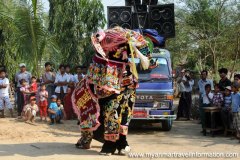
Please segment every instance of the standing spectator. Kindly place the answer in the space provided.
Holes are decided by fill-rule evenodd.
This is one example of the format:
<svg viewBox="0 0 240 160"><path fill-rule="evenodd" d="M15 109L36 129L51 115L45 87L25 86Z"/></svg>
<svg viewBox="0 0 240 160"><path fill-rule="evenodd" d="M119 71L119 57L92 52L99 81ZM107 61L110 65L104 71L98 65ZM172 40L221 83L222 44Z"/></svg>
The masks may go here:
<svg viewBox="0 0 240 160"><path fill-rule="evenodd" d="M219 83L219 87L221 92L224 93L225 89L227 86L231 86L231 81L227 78L228 70L225 68L221 68L220 70L219 68L219 72L218 70L221 79L220 79Z"/></svg>
<svg viewBox="0 0 240 160"><path fill-rule="evenodd" d="M9 109L11 117L13 117L13 107L10 101L9 92L9 80L10 79L6 78L6 72L5 70L1 70L0 73L0 112L2 112L1 118L4 118L5 117L4 112L5 107L7 107Z"/></svg>
<svg viewBox="0 0 240 160"><path fill-rule="evenodd" d="M30 89L29 85L28 84L25 79L21 79L23 80L20 80L21 84L21 86L20 90L22 94L23 99L22 103L24 103L21 105L25 106L23 105L27 105L29 97L31 97L29 96L35 92L31 92Z"/></svg>
<svg viewBox="0 0 240 160"><path fill-rule="evenodd" d="M202 99L201 94L202 96L205 92L205 88L206 84L210 84L211 86L211 90L214 90L213 81L211 79L207 79L208 75L208 71L207 70L203 70L202 72L201 70L201 78L198 82L199 92L200 97L199 97L201 101Z"/></svg>
<svg viewBox="0 0 240 160"><path fill-rule="evenodd" d="M68 86L72 88L74 87L74 78L73 74L70 73L71 70L70 65L66 65L65 68L66 73L68 77Z"/></svg>
<svg viewBox="0 0 240 160"><path fill-rule="evenodd" d="M71 100L73 90L69 87L67 90L67 93L65 97L64 98L64 110L66 114L66 120L69 120L74 118L74 114L72 102L72 98Z"/></svg>
<svg viewBox="0 0 240 160"><path fill-rule="evenodd" d="M85 76L83 72L84 72L85 67L81 66L77 66L76 69L76 74L74 76L74 82L76 86L77 84L78 83L85 77L83 76Z"/></svg>
<svg viewBox="0 0 240 160"><path fill-rule="evenodd" d="M190 120L190 111L192 103L192 88L194 84L194 80L191 77L190 72L189 70L185 70L185 72L182 77L182 78L178 80L178 83L180 83L180 87L182 91L180 100L179 105L178 111L177 118L178 119L182 116L184 112L187 119L188 120Z"/></svg>
<svg viewBox="0 0 240 160"><path fill-rule="evenodd" d="M30 91L33 92L33 93L35 96L38 90L37 78L34 76L32 76L31 81L30 87Z"/></svg>
<svg viewBox="0 0 240 160"><path fill-rule="evenodd" d="M210 107L211 105L211 104L213 97L213 93L211 93L211 86L210 84L206 84L205 86L205 90L202 96L203 102L202 101L202 106L200 108L200 113L202 125L203 132L202 130L204 136L206 136L206 115L204 109L204 107Z"/></svg>
<svg viewBox="0 0 240 160"><path fill-rule="evenodd" d="M31 78L31 73L27 72L26 69L26 65L23 63L22 62L19 66L20 68L20 72L16 73L15 78L16 89L17 99L17 104L18 116L21 116L22 111L23 107L23 99L20 89L21 87L20 80L24 79L28 84L30 84Z"/></svg>
<svg viewBox="0 0 240 160"><path fill-rule="evenodd" d="M239 140L240 138L240 116L239 112L240 104L240 98L239 87L238 83L234 83L232 86L232 92L233 90L232 99L232 106L231 110L232 108L233 122L233 126L236 131L236 136Z"/></svg>
<svg viewBox="0 0 240 160"><path fill-rule="evenodd" d="M232 115L231 110L232 103L231 86L227 86L225 89L224 105L223 106L221 113L221 118L225 129L225 133L226 135L226 130L231 128Z"/></svg>
<svg viewBox="0 0 240 160"><path fill-rule="evenodd" d="M66 92L67 94L68 82L69 78L65 71L65 67L64 65L60 65L59 68L60 73L56 75L55 84L57 86L55 90L55 92L58 98L61 99L62 103L65 96Z"/></svg>
<svg viewBox="0 0 240 160"><path fill-rule="evenodd" d="M52 73L52 67L50 62L46 62L45 65L45 71L42 76L43 84L46 85L46 89L48 93L48 104L50 104L51 100L51 96L54 95L55 90L55 86L54 84L56 75L53 71Z"/></svg>
<svg viewBox="0 0 240 160"><path fill-rule="evenodd" d="M40 90L39 95L38 93L39 98L39 102L40 114L40 120L42 121L43 116L44 117L46 122L47 120L47 114L48 100L47 102L48 98L48 92L46 90L46 86L43 84L42 83Z"/></svg>
<svg viewBox="0 0 240 160"><path fill-rule="evenodd" d="M213 99L212 102L213 106L220 107L222 107L224 100L223 95L220 91L219 85L217 84L215 84L214 89Z"/></svg>
<svg viewBox="0 0 240 160"><path fill-rule="evenodd" d="M235 74L234 77L234 84L236 81L236 83L240 84L240 74Z"/></svg>

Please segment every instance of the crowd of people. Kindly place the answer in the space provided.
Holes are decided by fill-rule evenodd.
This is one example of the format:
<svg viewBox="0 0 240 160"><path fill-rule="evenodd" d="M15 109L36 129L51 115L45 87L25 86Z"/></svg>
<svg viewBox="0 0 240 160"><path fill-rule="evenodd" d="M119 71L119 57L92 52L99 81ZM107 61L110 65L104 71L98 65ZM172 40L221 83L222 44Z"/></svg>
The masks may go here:
<svg viewBox="0 0 240 160"><path fill-rule="evenodd" d="M214 83L212 79L208 79L208 71L204 69L201 73L201 77L197 84L198 84L199 96L199 110L200 118L203 130L202 131L203 135L206 136L206 124L210 123L206 117L206 114L204 110L205 107L216 107L221 108L220 116L220 120L223 125L226 133L228 129L229 130L235 130L236 136L240 140L240 116L239 112L240 104L240 95L239 91L240 83L240 75L235 73L233 82L227 78L228 71L226 68L222 68L218 71L221 79L218 83ZM182 70L181 75L177 80L181 94L178 108L177 119L178 121L182 116L190 120L190 115L191 115L190 111L192 106L192 92L194 81L191 77L190 70Z"/></svg>
<svg viewBox="0 0 240 160"><path fill-rule="evenodd" d="M69 120L76 118L73 110L71 98L72 93L75 87L83 78L86 73L86 67L80 66L75 67L76 74L74 75L70 73L71 69L69 65L60 65L58 72L52 71L52 67L51 63L47 62L45 64L45 71L38 80L36 76L32 76L30 72L27 71L26 64L22 63L19 65L20 71L16 73L14 82L15 86L15 99L17 106L18 119L23 119L27 122L34 122L36 115L39 114L41 122L42 120L47 122L48 116L50 120L50 124L61 123L61 119ZM0 107L1 117L5 118L4 109L8 108L10 112L10 116L13 117L13 106L10 99L9 94L9 88L10 84L9 80L6 76L6 71L1 69L0 74Z"/></svg>

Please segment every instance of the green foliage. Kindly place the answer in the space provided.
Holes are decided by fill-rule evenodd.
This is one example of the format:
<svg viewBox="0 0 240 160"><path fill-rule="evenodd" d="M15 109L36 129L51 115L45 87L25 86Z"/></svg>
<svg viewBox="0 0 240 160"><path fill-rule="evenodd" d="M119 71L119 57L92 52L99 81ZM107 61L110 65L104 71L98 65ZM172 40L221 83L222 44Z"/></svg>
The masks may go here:
<svg viewBox="0 0 240 160"><path fill-rule="evenodd" d="M240 66L239 63L236 63L240 56L239 50L239 46L240 20L240 13L238 0L181 0L181 5L177 6L175 10L176 20L176 38L168 40L168 47L173 53L173 60L174 64L178 65L182 59L186 59L186 67L198 71L198 72L203 69L207 69L211 71L216 79L217 77L217 72L218 68L222 67L226 67L233 72L237 70L239 71Z"/></svg>
<svg viewBox="0 0 240 160"><path fill-rule="evenodd" d="M57 43L59 44L62 57L60 61L63 63L69 63L73 66L77 64L88 64L91 59L93 52L91 44L90 37L92 33L97 31L98 28L103 28L106 22L105 17L103 13L103 6L100 0L70 0L66 1L58 0L49 0L50 4L49 19L49 31L56 36Z"/></svg>
<svg viewBox="0 0 240 160"><path fill-rule="evenodd" d="M40 5L37 0L27 1L22 0L20 1L8 0L10 1L4 0L0 5L0 17L1 21L0 26L3 30L3 38L1 47L4 52L4 60L1 64L6 66L11 78L15 74L18 69L18 64L23 62L27 64L29 70L35 75L39 76L41 69L43 56L48 52L48 54L53 54L57 53L58 48L54 41L54 37L49 34L47 29L44 26L43 17L43 13Z"/></svg>

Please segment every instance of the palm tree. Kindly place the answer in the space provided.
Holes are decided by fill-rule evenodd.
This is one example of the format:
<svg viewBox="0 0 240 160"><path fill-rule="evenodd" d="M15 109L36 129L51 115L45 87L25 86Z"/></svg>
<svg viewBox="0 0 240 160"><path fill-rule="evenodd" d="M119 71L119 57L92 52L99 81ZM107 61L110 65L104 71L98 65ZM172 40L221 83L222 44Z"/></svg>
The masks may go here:
<svg viewBox="0 0 240 160"><path fill-rule="evenodd" d="M50 57L51 53L58 53L58 48L56 44L53 36L48 33L48 31L44 25L44 15L40 4L35 0L30 1L24 0L18 1L18 2L11 0L7 1L3 1L0 4L0 29L3 28L4 32L5 39L0 47L4 48L5 52L7 52L10 54L5 54L5 63L1 63L9 66L10 64L6 62L13 62L15 71L19 62L26 62L30 66L31 66L30 70L32 70L33 74L39 76L40 74L40 66L42 65L42 61L43 57L47 58ZM15 61L11 60L13 57Z"/></svg>

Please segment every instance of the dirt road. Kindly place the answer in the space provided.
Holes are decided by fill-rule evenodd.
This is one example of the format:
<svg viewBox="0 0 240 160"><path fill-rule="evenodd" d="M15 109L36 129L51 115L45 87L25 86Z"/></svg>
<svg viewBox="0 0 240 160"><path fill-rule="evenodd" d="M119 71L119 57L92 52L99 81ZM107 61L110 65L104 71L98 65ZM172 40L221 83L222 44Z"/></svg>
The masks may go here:
<svg viewBox="0 0 240 160"><path fill-rule="evenodd" d="M43 123L37 122L36 125L32 125L12 119L5 118L7 119L0 119L0 159L3 160L36 160L45 160L49 159L54 160L100 160L104 159L109 160L114 160L131 159L128 157L114 155L109 157L97 155L101 148L101 142L93 141L91 150L80 150L75 148L74 143L79 139L79 131L75 121L64 121L64 124L52 126ZM131 145L133 154L138 153L148 153L177 152L234 152L238 153L240 150L240 145L237 140L233 140L229 137L217 136L213 138L209 136L203 137L200 132L200 125L192 121L175 121L171 132L164 132L160 130L158 125L153 127L144 127L136 129L130 129L130 134L128 138L129 144ZM140 154L140 157L134 159L149 159ZM240 153L239 157L234 159L240 159ZM205 157L200 159L206 159Z"/></svg>

